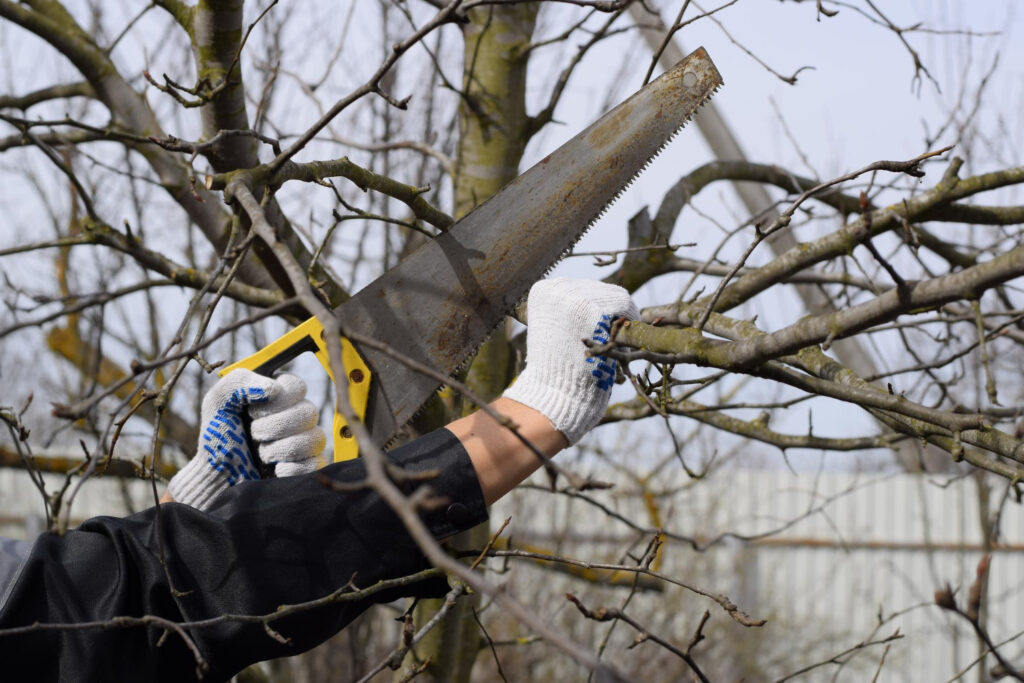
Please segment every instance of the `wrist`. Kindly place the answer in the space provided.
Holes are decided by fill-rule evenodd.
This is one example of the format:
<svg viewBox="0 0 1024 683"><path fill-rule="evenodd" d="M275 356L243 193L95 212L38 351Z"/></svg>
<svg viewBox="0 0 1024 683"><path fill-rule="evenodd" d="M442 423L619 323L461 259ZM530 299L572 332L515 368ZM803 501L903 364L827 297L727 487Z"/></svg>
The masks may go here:
<svg viewBox="0 0 1024 683"><path fill-rule="evenodd" d="M502 396L492 403L491 407L515 426L517 434L482 410L448 424L447 429L459 439L471 460L487 505L495 502L541 466L542 460L531 448L523 444L519 437L525 439L544 457L550 458L569 445L566 436L555 429L547 416L521 403Z"/></svg>
<svg viewBox="0 0 1024 683"><path fill-rule="evenodd" d="M201 454L195 456L178 471L172 478L167 489L167 493L174 501L186 504L204 510L210 506L218 493L227 487L227 483Z"/></svg>
<svg viewBox="0 0 1024 683"><path fill-rule="evenodd" d="M589 373L550 373L542 376L528 366L511 387L504 392L503 396L529 407L544 415L549 420L553 427L564 435L570 445L575 444L601 420L608 403L609 391L597 387Z"/></svg>

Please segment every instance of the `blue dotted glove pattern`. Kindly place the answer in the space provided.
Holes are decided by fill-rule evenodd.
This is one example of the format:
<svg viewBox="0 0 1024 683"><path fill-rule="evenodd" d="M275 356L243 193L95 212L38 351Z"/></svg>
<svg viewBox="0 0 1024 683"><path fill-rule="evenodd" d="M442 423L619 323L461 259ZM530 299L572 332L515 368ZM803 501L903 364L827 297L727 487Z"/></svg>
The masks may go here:
<svg viewBox="0 0 1024 683"><path fill-rule="evenodd" d="M242 419L242 410L248 405L265 402L267 398L264 389L253 387L244 387L235 390L208 422L202 434L202 446L207 454L207 462L212 469L225 475L229 486L233 486L244 480L257 480L261 477L253 467Z"/></svg>
<svg viewBox="0 0 1024 683"><path fill-rule="evenodd" d="M617 365L617 361L601 356L587 356L586 362L595 365L591 372L596 379L596 386L603 391L610 391L614 383ZM595 343L604 344L610 340L611 328L613 316L604 314L598 322L592 334L591 338Z"/></svg>

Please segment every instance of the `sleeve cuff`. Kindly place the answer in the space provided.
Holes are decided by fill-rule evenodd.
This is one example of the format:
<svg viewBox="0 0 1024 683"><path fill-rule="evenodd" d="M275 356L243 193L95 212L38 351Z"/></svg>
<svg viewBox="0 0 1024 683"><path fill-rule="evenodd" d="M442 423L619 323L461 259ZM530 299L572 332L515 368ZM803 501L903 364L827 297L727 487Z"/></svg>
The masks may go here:
<svg viewBox="0 0 1024 683"><path fill-rule="evenodd" d="M426 480L436 496L445 501L438 508L423 512L421 516L436 539L440 540L469 529L487 520L488 514L483 495L474 467L461 442L447 429L442 428L421 437L390 452L388 456L398 466L411 473L423 473L436 472L436 476ZM402 485L406 493L410 493L421 482L412 482Z"/></svg>

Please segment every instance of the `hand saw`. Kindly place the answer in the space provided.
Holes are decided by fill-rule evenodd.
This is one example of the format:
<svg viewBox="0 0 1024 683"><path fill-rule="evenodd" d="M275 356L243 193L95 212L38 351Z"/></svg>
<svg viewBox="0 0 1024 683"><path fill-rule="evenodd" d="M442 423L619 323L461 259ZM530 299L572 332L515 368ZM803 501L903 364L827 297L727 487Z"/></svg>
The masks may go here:
<svg viewBox="0 0 1024 683"><path fill-rule="evenodd" d="M391 354L342 338L342 358L347 377L350 404L379 446L389 442L438 387L437 381L409 367L397 355L451 374L474 353L504 317L602 214L723 83L719 73L704 49L699 48L543 159L483 203L334 310L344 334L381 341L397 354ZM221 375L239 367L269 375L305 351L314 353L330 376L322 325L313 317L254 354L221 370ZM336 412L332 429L335 462L356 457L359 448L344 420Z"/></svg>

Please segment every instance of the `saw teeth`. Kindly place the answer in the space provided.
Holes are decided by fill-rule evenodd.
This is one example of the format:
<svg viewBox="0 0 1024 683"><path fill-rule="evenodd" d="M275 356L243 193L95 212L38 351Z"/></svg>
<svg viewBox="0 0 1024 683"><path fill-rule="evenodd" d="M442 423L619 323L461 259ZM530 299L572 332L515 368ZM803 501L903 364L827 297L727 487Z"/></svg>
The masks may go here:
<svg viewBox="0 0 1024 683"><path fill-rule="evenodd" d="M665 139L642 165L639 171L626 181L618 190L614 192L598 212L570 242L557 258L545 269L543 277L547 277L554 268L572 251L574 247L596 222L605 215L608 209L629 189L639 176L647 170L650 165L661 153L690 122L695 114L716 94L723 83L720 83L714 87L700 100L686 119L670 134ZM456 365L450 375L455 375L465 369L480 347L476 347L467 351L465 355ZM401 426L399 430L405 429L424 409L426 401ZM385 443L385 448L392 448L400 439L400 435L396 434ZM519 305L528 297L528 291L523 293L517 298L515 306ZM499 320L491 329L485 339L490 337L503 321Z"/></svg>

